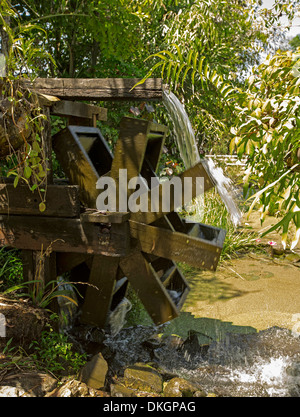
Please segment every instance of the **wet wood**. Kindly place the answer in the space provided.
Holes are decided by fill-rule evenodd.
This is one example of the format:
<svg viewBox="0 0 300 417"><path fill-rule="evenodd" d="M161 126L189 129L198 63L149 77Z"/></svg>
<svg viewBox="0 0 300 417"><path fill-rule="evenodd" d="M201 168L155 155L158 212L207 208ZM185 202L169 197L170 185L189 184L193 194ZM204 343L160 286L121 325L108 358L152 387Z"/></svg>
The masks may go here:
<svg viewBox="0 0 300 417"><path fill-rule="evenodd" d="M219 228L219 236L215 242L196 237L191 237L183 233L175 232L171 230L164 229L129 220L130 230L132 237L139 240L142 251L151 254L179 262L184 262L192 266L199 268L212 270L216 269L221 252L223 243L225 238L225 232Z"/></svg>
<svg viewBox="0 0 300 417"><path fill-rule="evenodd" d="M161 324L177 317L179 315L176 307L163 284L161 282L153 267L147 261L138 248L136 250L129 256L123 259L121 259L120 266L135 291L141 300L145 308L156 325Z"/></svg>
<svg viewBox="0 0 300 417"><path fill-rule="evenodd" d="M88 255L84 253L69 253L57 252L56 254L57 274L60 275L71 270L84 262L88 262L92 257L92 255Z"/></svg>
<svg viewBox="0 0 300 417"><path fill-rule="evenodd" d="M100 101L107 100L151 100L162 99L162 80L158 78L150 78L140 85L133 88L140 79L132 78L117 78L91 79L69 78L37 78L33 84L25 83L26 87L31 89L36 92L68 100L96 100Z"/></svg>
<svg viewBox="0 0 300 417"><path fill-rule="evenodd" d="M85 222L98 223L117 223L119 224L129 220L130 216L130 212L108 212L90 211L92 212L87 211L86 212L81 214L81 220Z"/></svg>
<svg viewBox="0 0 300 417"><path fill-rule="evenodd" d="M79 197L84 206L90 208L96 208L96 201L100 191L96 189L96 183L100 176L105 174L110 170L113 157L110 150L99 129L90 127L76 126L70 126L53 136L53 148L60 163L71 184L75 184L79 186Z"/></svg>
<svg viewBox="0 0 300 417"><path fill-rule="evenodd" d="M73 116L82 119L90 119L92 120L95 115L96 120L103 121L107 121L107 109L102 107L97 106L80 102L75 102L64 100L60 100L51 105L51 114L64 117L68 117Z"/></svg>
<svg viewBox="0 0 300 417"><path fill-rule="evenodd" d="M129 251L129 241L128 222L121 224L112 224L110 228L104 225L92 223L83 223L78 219L57 218L49 217L1 215L0 218L0 246L5 246L14 247L20 249L27 249L39 251L42 249L50 248L55 252L67 252L92 254L102 254L106 256L126 256Z"/></svg>
<svg viewBox="0 0 300 417"><path fill-rule="evenodd" d="M19 185L15 188L12 184L0 184L0 214L13 214L42 216L65 217L79 217L80 212L79 191L79 186L47 185L46 202L46 210L43 212L40 211L39 206L41 198L37 190L32 192L27 185Z"/></svg>
<svg viewBox="0 0 300 417"><path fill-rule="evenodd" d="M105 326L109 312L113 296L119 262L119 258L115 258L100 256L94 256L92 262L88 284L86 290L85 298L80 319L81 322L96 326L103 327Z"/></svg>
<svg viewBox="0 0 300 417"><path fill-rule="evenodd" d="M151 206L150 204L153 193L152 194L150 189L147 194L148 204L148 212L142 212L132 213L131 219L139 222L149 224L164 216L170 214L168 213L173 212L177 209L176 204L174 192L172 186L170 186L170 190L169 207L167 207L167 210L163 208L162 204L163 198L165 198L166 193L165 189L166 185L163 183L159 183L157 178L158 190L155 196L159 203L158 209L156 212L150 210ZM205 192L214 186L209 176L201 162L199 162L194 166L188 169L182 173L175 177L180 183L182 187L182 196L184 196L185 189L184 180L186 178L190 178L191 186L191 197L194 198L199 194L197 191L197 178L203 179L203 187L200 191ZM174 214L173 216L173 222L174 220Z"/></svg>

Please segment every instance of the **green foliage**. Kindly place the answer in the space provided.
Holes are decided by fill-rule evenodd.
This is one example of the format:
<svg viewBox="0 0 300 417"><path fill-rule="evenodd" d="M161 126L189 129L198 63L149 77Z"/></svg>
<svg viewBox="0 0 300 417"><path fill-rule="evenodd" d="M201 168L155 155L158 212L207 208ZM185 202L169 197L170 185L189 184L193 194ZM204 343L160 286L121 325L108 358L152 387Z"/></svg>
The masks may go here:
<svg viewBox="0 0 300 417"><path fill-rule="evenodd" d="M71 293L69 290L61 289L62 283L59 283L55 280L49 281L46 285L42 279L35 279L35 280L23 282L19 284L10 287L3 292L3 294L15 293L15 296L22 297L28 297L32 302L35 307L46 309L53 300L59 297L64 298L73 303L77 306L77 301L73 298ZM68 282L63 284L68 284L72 285L72 283ZM20 290L24 290L28 292L19 292Z"/></svg>
<svg viewBox="0 0 300 417"><path fill-rule="evenodd" d="M300 35L296 35L294 38L289 41L289 44L294 52L295 51L300 47Z"/></svg>
<svg viewBox="0 0 300 417"><path fill-rule="evenodd" d="M127 296L127 297L131 303L132 307L126 315L126 320L125 327L135 326L138 325L151 326L153 325L153 321L143 305L141 301L136 293L130 285Z"/></svg>
<svg viewBox="0 0 300 417"><path fill-rule="evenodd" d="M215 189L212 189L205 193L200 209L202 214L201 219L202 223L211 225L226 230L226 234L220 259L223 261L243 252L249 250L249 248L256 246L255 241L257 235L248 231L236 229L231 220L230 215L227 211L219 195ZM197 210L197 203L195 207Z"/></svg>
<svg viewBox="0 0 300 417"><path fill-rule="evenodd" d="M23 268L21 259L18 250L14 249L10 249L5 247L0 247L0 287L1 291L4 291L12 286L16 285L21 283L23 278Z"/></svg>
<svg viewBox="0 0 300 417"><path fill-rule="evenodd" d="M286 246L287 234L292 223L294 223L296 230L291 246L291 250L296 246L300 235L300 202L299 198L300 172L299 168L300 160L298 153L300 140L300 125L299 112L300 108L299 93L300 79L298 55L289 51L285 52L279 51L272 57L269 56L265 62L258 67L248 79L248 87L246 91L240 91L237 119L231 131L234 137L231 142L231 150L236 149L239 156L246 154L248 158L248 167L245 178L245 194L250 187L258 187L259 191L251 197L253 201L250 208L249 215L256 204L259 203L261 212L261 221L263 222L272 205L277 207L278 213L282 214L283 218L267 232L281 228L283 245Z"/></svg>
<svg viewBox="0 0 300 417"><path fill-rule="evenodd" d="M69 374L77 374L81 367L86 363L87 357L86 353L80 354L73 349L73 344L68 339L67 335L54 331L52 327L49 324L47 329L43 331L39 340L32 342L30 347L33 352L31 355L31 359L35 362L38 368L45 371L53 373L54 375Z"/></svg>
<svg viewBox="0 0 300 417"><path fill-rule="evenodd" d="M0 7L0 28L2 47L5 57L5 78L1 79L2 99L11 102L8 111L3 114L2 125L3 129L1 139L3 144L3 131L14 138L13 132L6 128L5 118L10 120L11 129L16 129L18 140L10 140L9 145L10 152L4 168L7 176L13 176L15 188L21 182L28 184L31 191L37 190L40 198L40 211L44 211L46 207L45 202L45 191L47 184L47 162L42 147L45 116L42 112L35 94L29 93L22 81L32 81L40 71L41 65L46 66L50 63L56 65L50 53L44 49L42 44L37 44L37 38L45 39L47 32L35 23L24 22L8 1L2 1ZM11 166L7 170L7 165Z"/></svg>

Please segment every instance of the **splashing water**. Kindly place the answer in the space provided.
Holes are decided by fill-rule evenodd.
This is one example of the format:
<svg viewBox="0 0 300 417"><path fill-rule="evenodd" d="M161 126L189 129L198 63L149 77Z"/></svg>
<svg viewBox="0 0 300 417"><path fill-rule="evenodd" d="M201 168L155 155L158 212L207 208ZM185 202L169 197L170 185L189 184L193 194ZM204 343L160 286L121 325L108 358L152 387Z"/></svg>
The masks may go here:
<svg viewBox="0 0 300 417"><path fill-rule="evenodd" d="M164 90L163 93L163 102L172 121L175 135L180 154L184 164L187 169L193 166L200 161L200 156L198 150L194 132L188 116L183 105L175 95L171 92ZM223 170L219 167L216 166L212 160L203 159L201 161L217 190L231 218L233 224L236 226L240 223L241 213L234 200L234 191L232 181L224 175ZM202 212L201 205L198 200L196 203L196 207L199 214Z"/></svg>

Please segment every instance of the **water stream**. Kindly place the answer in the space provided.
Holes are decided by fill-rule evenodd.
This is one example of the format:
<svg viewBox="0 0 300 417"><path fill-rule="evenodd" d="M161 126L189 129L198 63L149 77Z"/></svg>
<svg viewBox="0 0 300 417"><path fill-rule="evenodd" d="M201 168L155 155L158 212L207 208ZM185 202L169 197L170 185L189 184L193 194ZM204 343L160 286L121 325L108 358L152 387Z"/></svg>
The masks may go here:
<svg viewBox="0 0 300 417"><path fill-rule="evenodd" d="M163 102L172 121L176 142L185 167L187 169L193 166L201 160L202 163L215 186L223 202L224 203L234 225L236 226L240 223L241 213L235 201L235 192L232 181L224 175L222 168L216 166L212 159L208 160L200 157L194 132L190 121L183 104L179 100L171 91L164 90L163 95ZM196 201L196 208L199 213L201 219L201 197L200 200Z"/></svg>

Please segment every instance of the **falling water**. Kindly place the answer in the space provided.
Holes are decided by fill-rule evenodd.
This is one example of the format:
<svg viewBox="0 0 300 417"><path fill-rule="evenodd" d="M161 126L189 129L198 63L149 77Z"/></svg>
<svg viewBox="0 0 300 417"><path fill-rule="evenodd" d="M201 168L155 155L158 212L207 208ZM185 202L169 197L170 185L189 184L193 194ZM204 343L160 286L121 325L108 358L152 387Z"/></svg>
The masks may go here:
<svg viewBox="0 0 300 417"><path fill-rule="evenodd" d="M165 106L172 121L177 143L181 157L186 168L193 166L200 161L200 158L197 146L193 129L190 121L183 105L175 95L171 92L164 90L163 95L163 101Z"/></svg>
<svg viewBox="0 0 300 417"><path fill-rule="evenodd" d="M194 132L188 116L183 105L175 95L171 91L164 90L163 95L163 101L173 124L174 132L181 157L186 168L188 168L193 166L200 161L200 156L198 150ZM241 213L234 200L234 188L231 180L224 175L223 170L215 165L213 161L203 158L201 161L215 186L222 200L225 205L233 223L236 227L240 223Z"/></svg>

